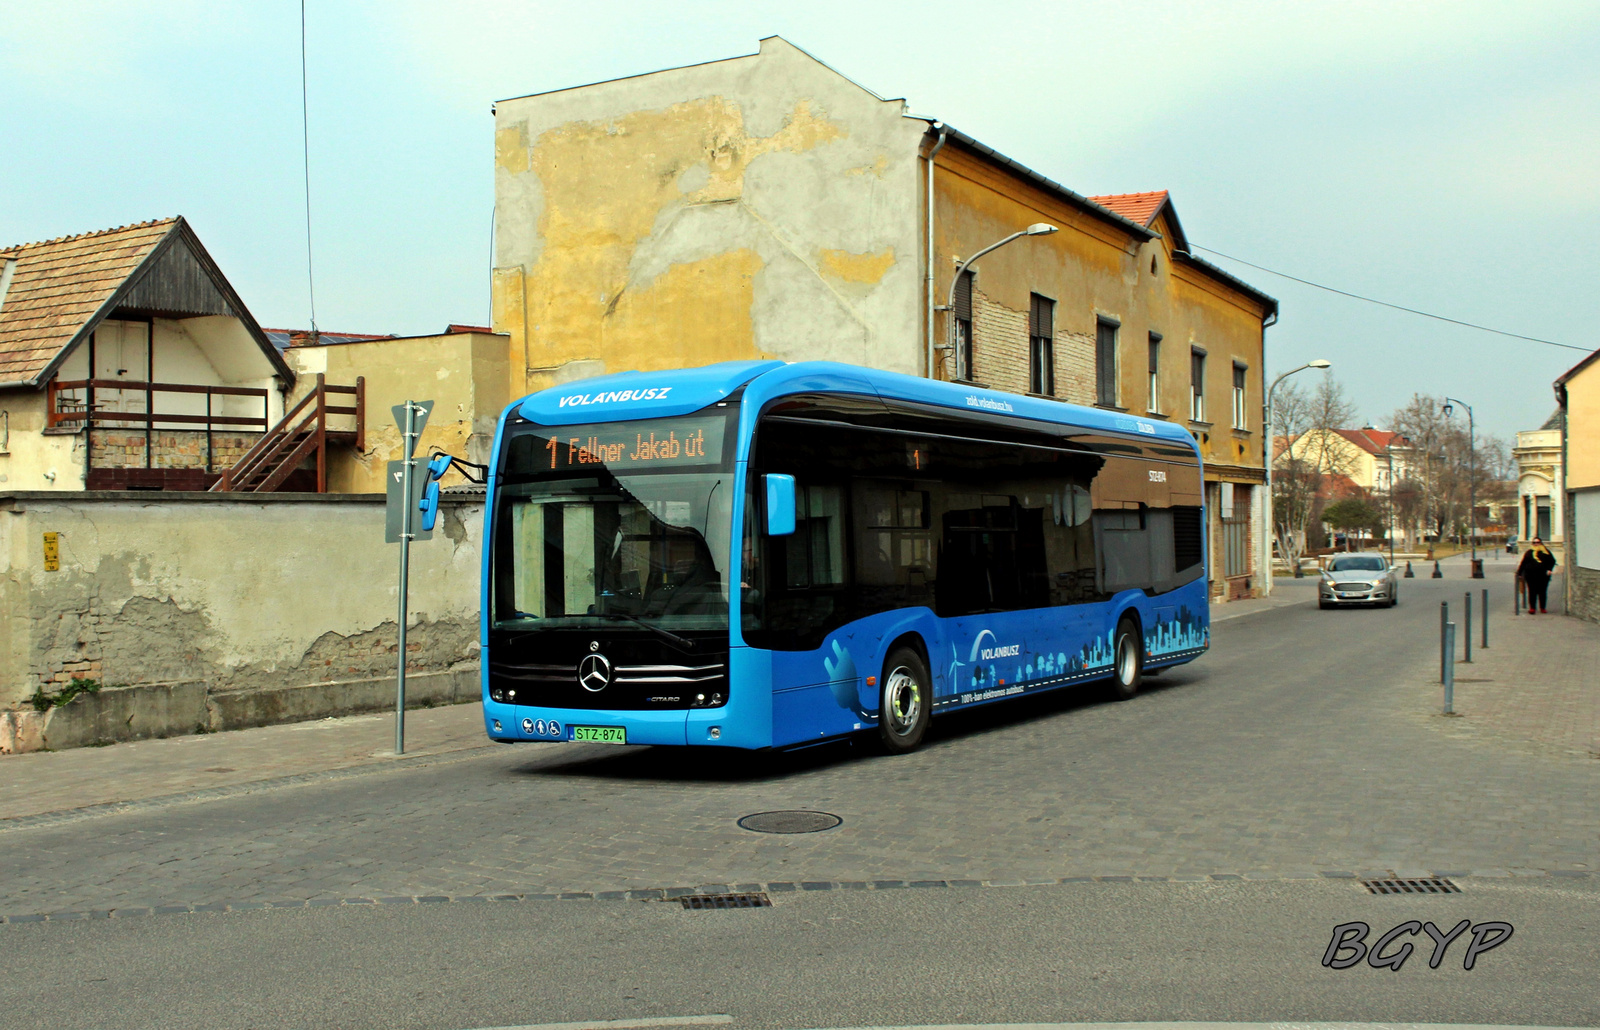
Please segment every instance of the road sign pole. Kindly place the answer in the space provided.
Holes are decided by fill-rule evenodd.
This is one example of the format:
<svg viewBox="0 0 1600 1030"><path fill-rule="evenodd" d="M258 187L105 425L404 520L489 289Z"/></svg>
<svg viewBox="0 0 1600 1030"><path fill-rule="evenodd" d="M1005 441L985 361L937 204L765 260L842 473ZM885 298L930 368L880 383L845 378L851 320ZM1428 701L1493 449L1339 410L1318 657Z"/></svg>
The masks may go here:
<svg viewBox="0 0 1600 1030"><path fill-rule="evenodd" d="M414 446L416 434L416 407L408 400L405 405L404 445L405 457L403 466L401 495L406 501L402 509L399 570L397 688L395 730L395 755L404 755L404 747L407 647L409 549L413 534L415 507L410 501L415 470Z"/></svg>

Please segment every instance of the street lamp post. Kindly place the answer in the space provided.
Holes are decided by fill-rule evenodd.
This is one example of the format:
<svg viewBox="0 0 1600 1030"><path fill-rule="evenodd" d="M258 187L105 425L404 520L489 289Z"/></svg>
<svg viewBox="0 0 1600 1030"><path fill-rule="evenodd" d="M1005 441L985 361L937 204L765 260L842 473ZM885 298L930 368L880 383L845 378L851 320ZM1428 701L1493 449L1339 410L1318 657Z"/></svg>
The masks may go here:
<svg viewBox="0 0 1600 1030"><path fill-rule="evenodd" d="M1007 244L1025 236L1038 236L1054 234L1059 230L1056 226L1043 222L1031 224L1025 229L1014 233L978 251L960 264L948 290L946 304L941 310L948 312L953 311L954 293L964 274L975 261ZM947 342L941 349L948 351L956 346L954 338L955 320L952 316L947 318ZM928 377L933 378L931 365Z"/></svg>
<svg viewBox="0 0 1600 1030"><path fill-rule="evenodd" d="M1445 417L1451 417L1453 405L1459 404L1467 410L1469 422L1469 500L1468 527L1472 566L1472 578L1482 578L1477 562L1476 547L1475 500L1476 459L1473 408L1463 402L1447 396L1441 411Z"/></svg>
<svg viewBox="0 0 1600 1030"><path fill-rule="evenodd" d="M1263 443L1266 497L1263 508L1266 513L1262 554L1268 572L1267 579L1269 593L1271 577L1271 543L1275 529L1272 488L1274 409L1274 396L1277 386L1286 378L1301 371L1312 368L1327 370L1332 363L1324 359L1315 359L1278 376L1269 387L1265 400L1264 437ZM1292 574L1298 579L1303 575L1296 560ZM1285 558L1288 549L1285 541Z"/></svg>
<svg viewBox="0 0 1600 1030"><path fill-rule="evenodd" d="M1390 566L1394 566L1394 500L1393 496L1394 484L1394 477L1392 447L1392 439L1385 449L1385 455L1387 463L1386 502L1388 528L1387 533Z"/></svg>

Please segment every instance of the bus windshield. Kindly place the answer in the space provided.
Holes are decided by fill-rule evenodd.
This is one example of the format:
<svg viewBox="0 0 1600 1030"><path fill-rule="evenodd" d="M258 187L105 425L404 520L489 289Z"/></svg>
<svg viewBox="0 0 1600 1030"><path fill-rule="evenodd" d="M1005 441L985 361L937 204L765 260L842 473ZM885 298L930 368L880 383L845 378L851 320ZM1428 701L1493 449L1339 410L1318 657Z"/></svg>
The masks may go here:
<svg viewBox="0 0 1600 1030"><path fill-rule="evenodd" d="M685 438L685 427L668 423L691 422L686 433L707 449L689 460L677 455L656 462L637 460L636 428L625 425L526 431L511 440L496 502L491 621L495 629L586 628L606 623L642 622L666 631L727 629L727 561L733 475L720 462L722 418L707 420L663 420L655 426L659 440ZM565 456L573 436L589 449L570 462Z"/></svg>

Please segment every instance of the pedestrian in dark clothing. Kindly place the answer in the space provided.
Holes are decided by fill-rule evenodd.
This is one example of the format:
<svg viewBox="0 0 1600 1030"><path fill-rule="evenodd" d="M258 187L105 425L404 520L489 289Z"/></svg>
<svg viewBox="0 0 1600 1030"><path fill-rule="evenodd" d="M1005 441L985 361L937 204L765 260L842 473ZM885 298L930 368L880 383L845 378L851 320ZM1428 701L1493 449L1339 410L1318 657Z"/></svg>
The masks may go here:
<svg viewBox="0 0 1600 1030"><path fill-rule="evenodd" d="M1547 594L1551 573L1556 564L1554 557L1536 536L1531 542L1519 565L1517 575L1524 581L1529 614L1546 612Z"/></svg>

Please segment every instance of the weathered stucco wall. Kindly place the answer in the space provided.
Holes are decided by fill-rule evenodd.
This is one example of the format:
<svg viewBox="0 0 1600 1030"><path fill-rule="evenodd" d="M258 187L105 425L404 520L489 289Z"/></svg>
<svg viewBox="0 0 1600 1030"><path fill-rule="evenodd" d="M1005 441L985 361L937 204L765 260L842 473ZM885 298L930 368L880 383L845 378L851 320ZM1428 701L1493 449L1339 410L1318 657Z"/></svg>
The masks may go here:
<svg viewBox="0 0 1600 1030"><path fill-rule="evenodd" d="M323 373L329 384L352 386L358 376L365 378L365 450L358 454L343 446L330 451L328 490L341 493L383 493L386 462L401 458L401 436L390 409L408 399L435 401L416 452L423 458L435 448L477 463L487 463L498 417L508 403L507 337L484 333L457 333L437 336L368 341L289 349L285 356L299 377L290 406L314 387L316 373ZM341 416L332 424L349 428L351 419ZM458 482L452 474L445 485Z"/></svg>
<svg viewBox="0 0 1600 1030"><path fill-rule="evenodd" d="M511 335L510 393L515 397L571 377L608 371L680 367L740 358L833 359L916 373L921 368L919 163L917 146L925 124L902 117L903 103L876 97L776 37L753 56L501 102L496 107L496 208L495 328Z"/></svg>
<svg viewBox="0 0 1600 1030"><path fill-rule="evenodd" d="M396 660L397 550L383 542L384 508L381 496L164 494L161 498L94 491L70 496L49 494L0 495L0 710L33 710L28 701L39 693L54 694L77 678L110 687L200 683L208 696L273 693L392 677ZM408 667L419 674L459 671L476 665L481 502L447 498L434 539L412 546ZM59 534L60 571L44 570L43 533ZM271 710L286 718L331 714L282 701Z"/></svg>
<svg viewBox="0 0 1600 1030"><path fill-rule="evenodd" d="M33 490L81 491L84 487L85 461L82 432L61 430L46 432L46 394L44 390L11 389L0 391L0 491Z"/></svg>

